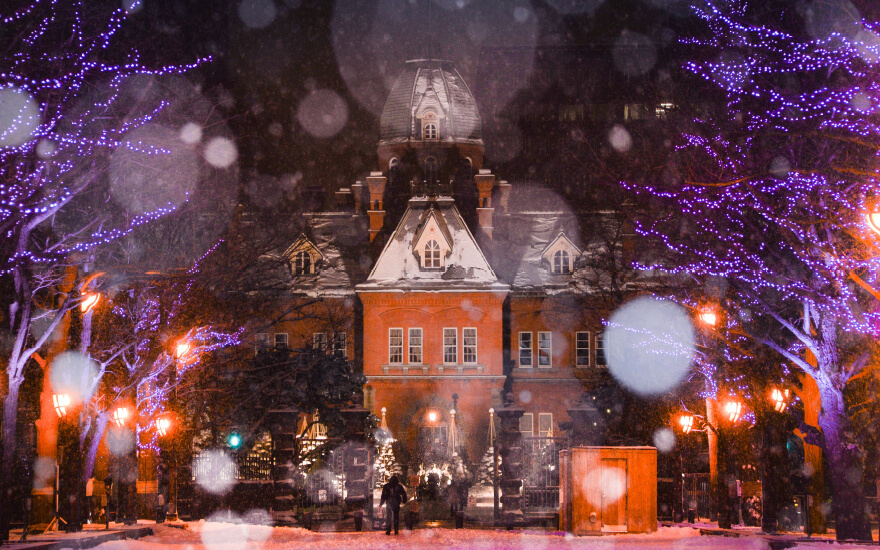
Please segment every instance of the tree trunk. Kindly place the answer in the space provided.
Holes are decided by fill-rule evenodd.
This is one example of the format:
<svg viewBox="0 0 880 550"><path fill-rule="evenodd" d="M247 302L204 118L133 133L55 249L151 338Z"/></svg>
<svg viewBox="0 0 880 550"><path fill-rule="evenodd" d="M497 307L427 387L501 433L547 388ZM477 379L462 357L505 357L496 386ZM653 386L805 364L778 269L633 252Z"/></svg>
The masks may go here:
<svg viewBox="0 0 880 550"><path fill-rule="evenodd" d="M9 536L9 527L11 519L12 496L14 489L13 477L14 473L13 462L17 444L16 431L18 407L20 388L23 381L23 377L10 376L8 391L4 403L2 431L2 461L0 461L0 541L7 540Z"/></svg>
<svg viewBox="0 0 880 550"><path fill-rule="evenodd" d="M84 487L93 474L97 455L103 435L110 417L109 412L99 414L93 425L93 429L86 440L86 446L84 450L83 468L80 481Z"/></svg>
<svg viewBox="0 0 880 550"><path fill-rule="evenodd" d="M858 446L852 441L849 419L844 401L842 389L837 387L822 369L817 379L821 397L822 407L819 417L819 424L824 436L824 449L828 459L832 492L832 510L836 523L836 537L838 541L847 540L872 541L872 535L866 512L866 501L862 483L864 471L864 464Z"/></svg>

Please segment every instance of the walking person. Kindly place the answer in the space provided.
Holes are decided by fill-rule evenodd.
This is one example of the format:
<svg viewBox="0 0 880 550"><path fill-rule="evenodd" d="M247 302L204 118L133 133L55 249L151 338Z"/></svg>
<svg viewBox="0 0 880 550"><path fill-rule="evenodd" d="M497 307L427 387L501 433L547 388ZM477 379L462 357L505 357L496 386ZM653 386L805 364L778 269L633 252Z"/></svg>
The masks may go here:
<svg viewBox="0 0 880 550"><path fill-rule="evenodd" d="M392 475L388 483L383 486L380 502L380 508L383 504L387 504L386 509L386 535L390 535L393 519L393 526L395 535L399 534L399 522L400 508L401 504L407 501L407 495L405 490L398 480L396 475Z"/></svg>

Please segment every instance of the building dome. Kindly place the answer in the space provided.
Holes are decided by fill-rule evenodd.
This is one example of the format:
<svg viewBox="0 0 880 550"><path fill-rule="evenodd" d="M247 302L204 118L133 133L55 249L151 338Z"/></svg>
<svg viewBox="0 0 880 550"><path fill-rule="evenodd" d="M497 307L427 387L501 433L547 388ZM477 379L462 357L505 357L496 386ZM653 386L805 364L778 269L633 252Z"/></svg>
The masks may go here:
<svg viewBox="0 0 880 550"><path fill-rule="evenodd" d="M428 59L407 61L403 72L394 85L387 100L380 118L380 134L379 145L420 142L472 144L482 146L482 126L475 100L471 92L452 62Z"/></svg>

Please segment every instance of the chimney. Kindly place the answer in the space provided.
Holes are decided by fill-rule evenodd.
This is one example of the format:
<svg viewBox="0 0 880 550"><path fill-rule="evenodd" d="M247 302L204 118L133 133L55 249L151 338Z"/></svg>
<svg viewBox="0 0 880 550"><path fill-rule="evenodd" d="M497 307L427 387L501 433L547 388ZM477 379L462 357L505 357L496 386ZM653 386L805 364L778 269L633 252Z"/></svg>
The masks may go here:
<svg viewBox="0 0 880 550"><path fill-rule="evenodd" d="M501 180L498 185L499 189L499 203L501 210L504 215L509 214L509 201L512 185L505 180Z"/></svg>
<svg viewBox="0 0 880 550"><path fill-rule="evenodd" d="M368 212L369 218L369 233L371 243L375 237L381 229L384 223L385 212L383 208L383 195L387 180L380 171L373 171L367 179L367 184L369 189L370 199Z"/></svg>
<svg viewBox="0 0 880 550"><path fill-rule="evenodd" d="M340 211L350 212L353 205L352 202L352 194L350 188L341 188L340 190L335 192L336 201L337 209Z"/></svg>
<svg viewBox="0 0 880 550"><path fill-rule="evenodd" d="M480 169L478 173L474 177L478 191L478 206L477 210L478 218L478 226L491 240L493 237L493 219L494 209L491 205L491 196L495 181L495 176L487 169Z"/></svg>
<svg viewBox="0 0 880 550"><path fill-rule="evenodd" d="M351 190L354 200L355 214L361 214L362 207L363 201L363 187L362 181L358 180L351 186Z"/></svg>

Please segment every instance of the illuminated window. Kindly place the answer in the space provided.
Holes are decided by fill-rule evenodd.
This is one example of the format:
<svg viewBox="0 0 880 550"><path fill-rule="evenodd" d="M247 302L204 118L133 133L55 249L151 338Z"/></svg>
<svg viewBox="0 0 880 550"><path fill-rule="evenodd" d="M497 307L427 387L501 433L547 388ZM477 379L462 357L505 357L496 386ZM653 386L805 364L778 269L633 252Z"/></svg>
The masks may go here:
<svg viewBox="0 0 880 550"><path fill-rule="evenodd" d="M424 127L424 139L437 139L438 136L436 124L432 123L427 123Z"/></svg>
<svg viewBox="0 0 880 550"><path fill-rule="evenodd" d="M403 328L389 328L389 363L394 364L401 364L403 360Z"/></svg>
<svg viewBox="0 0 880 550"><path fill-rule="evenodd" d="M462 348L463 354L463 363L477 363L477 328L463 328L463 344Z"/></svg>
<svg viewBox="0 0 880 550"><path fill-rule="evenodd" d="M552 347L552 334L549 332L538 332L538 367L551 367Z"/></svg>
<svg viewBox="0 0 880 550"><path fill-rule="evenodd" d="M457 364L457 328L443 328L443 362L446 364Z"/></svg>
<svg viewBox="0 0 880 550"><path fill-rule="evenodd" d="M529 368L533 366L532 334L531 332L519 332L519 366Z"/></svg>
<svg viewBox="0 0 880 550"><path fill-rule="evenodd" d="M409 352L409 364L422 364L422 353L423 347L422 332L422 328L409 328L409 340L408 344Z"/></svg>
<svg viewBox="0 0 880 550"><path fill-rule="evenodd" d="M564 250L559 250L554 253L553 260L553 272L556 274L566 274L570 273L570 256L568 252Z"/></svg>
<svg viewBox="0 0 880 550"><path fill-rule="evenodd" d="M441 268L441 253L439 245L436 240L432 240L428 241L425 247L424 268Z"/></svg>

